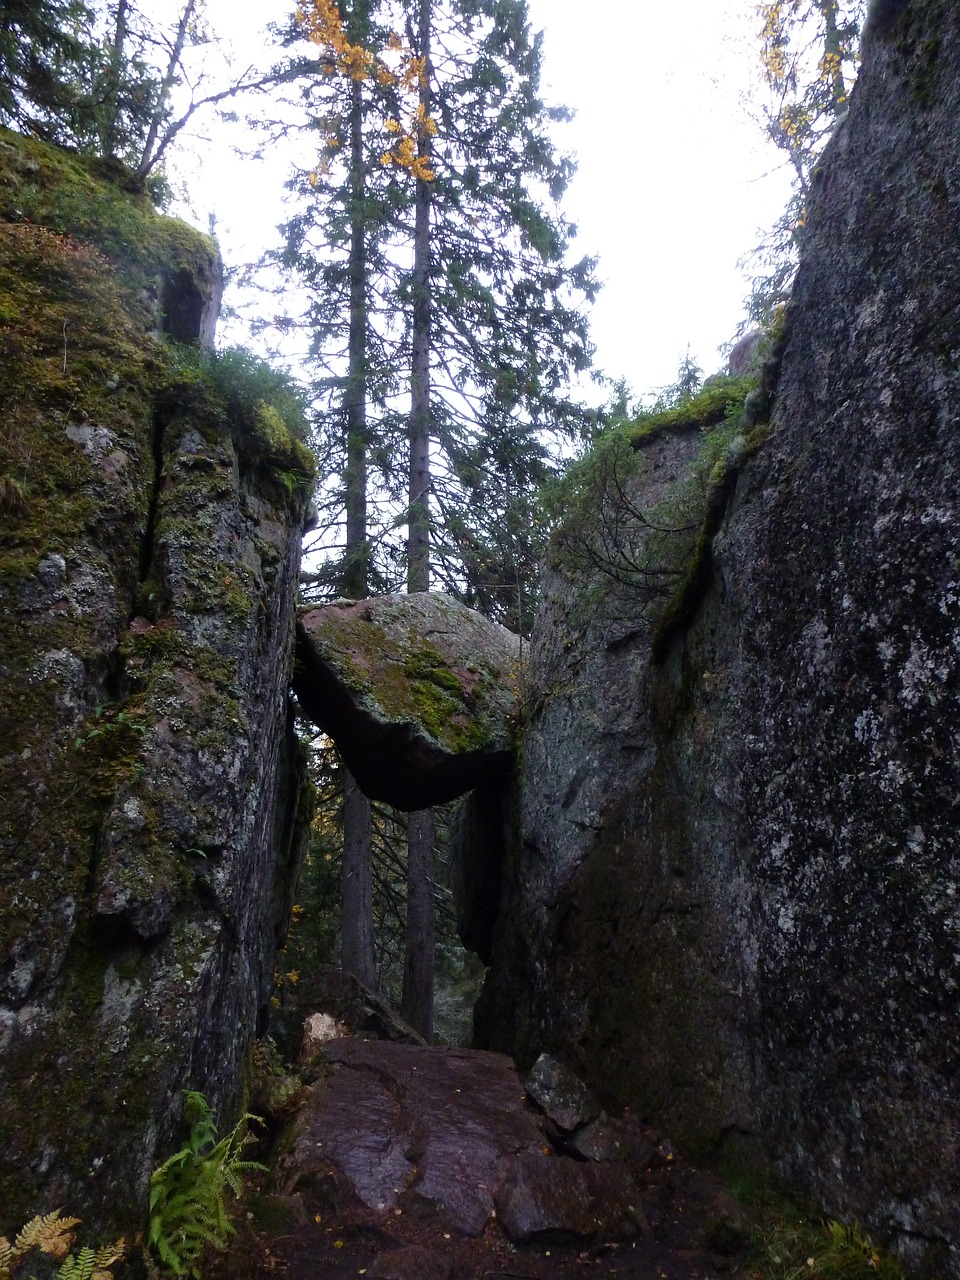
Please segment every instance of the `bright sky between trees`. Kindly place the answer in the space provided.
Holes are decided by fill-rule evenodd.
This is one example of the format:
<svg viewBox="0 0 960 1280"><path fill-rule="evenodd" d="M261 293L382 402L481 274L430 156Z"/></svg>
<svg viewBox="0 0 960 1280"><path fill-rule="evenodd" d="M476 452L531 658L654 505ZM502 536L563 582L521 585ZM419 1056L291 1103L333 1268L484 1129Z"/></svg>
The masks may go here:
<svg viewBox="0 0 960 1280"><path fill-rule="evenodd" d="M730 340L742 318L748 282L737 264L781 211L788 193L788 176L749 108L758 83L757 20L753 0L685 0L675 5L638 4L630 0L528 0L533 28L545 30L544 98L575 110L574 122L557 127L556 142L578 158L578 170L564 202L565 213L579 228L577 252L599 254L603 289L591 315L597 366L612 379L625 378L639 396L671 383L687 350L708 375L723 363L717 347ZM219 144L187 175L194 215L204 220L213 213L227 262L249 259L277 241L275 227L282 217L283 184L291 162L278 149L261 161L227 158L211 163ZM207 0L213 29L233 32L239 61L247 48L265 48L264 25L286 15L287 0Z"/></svg>

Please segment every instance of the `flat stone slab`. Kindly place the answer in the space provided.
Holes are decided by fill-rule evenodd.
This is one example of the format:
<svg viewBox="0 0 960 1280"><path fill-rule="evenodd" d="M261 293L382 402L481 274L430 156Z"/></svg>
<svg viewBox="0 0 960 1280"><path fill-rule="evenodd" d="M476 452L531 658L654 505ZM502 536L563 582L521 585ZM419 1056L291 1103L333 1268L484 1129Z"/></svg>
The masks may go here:
<svg viewBox="0 0 960 1280"><path fill-rule="evenodd" d="M501 1228L513 1242L523 1244L554 1240L590 1240L600 1235L609 1240L631 1239L645 1221L640 1190L622 1164L594 1164L535 1153L524 1153L505 1162L504 1176L497 1190L495 1203Z"/></svg>
<svg viewBox="0 0 960 1280"><path fill-rule="evenodd" d="M512 761L512 727L517 705L521 638L443 593L417 593L335 603L310 610L299 619L294 690L305 713L333 739L362 790L372 798L409 812L446 802L509 772Z"/></svg>
<svg viewBox="0 0 960 1280"><path fill-rule="evenodd" d="M523 1088L509 1058L493 1053L344 1038L330 1043L323 1051L329 1068L296 1118L293 1139L278 1168L285 1193L332 1185L338 1202L351 1195L384 1220L398 1213L439 1219L447 1229L461 1236L478 1237L493 1214L495 1195L505 1158L541 1150L544 1138L525 1105Z"/></svg>

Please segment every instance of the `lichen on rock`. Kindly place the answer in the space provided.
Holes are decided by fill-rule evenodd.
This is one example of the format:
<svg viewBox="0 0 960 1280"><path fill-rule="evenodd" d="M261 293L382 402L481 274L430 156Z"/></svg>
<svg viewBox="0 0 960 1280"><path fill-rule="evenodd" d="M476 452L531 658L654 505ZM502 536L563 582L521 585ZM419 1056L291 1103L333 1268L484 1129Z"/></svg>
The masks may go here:
<svg viewBox="0 0 960 1280"><path fill-rule="evenodd" d="M0 740L0 1232L59 1204L112 1231L142 1227L149 1172L168 1152L179 1121L181 1088L200 1088L225 1118L238 1099L248 1039L268 1009L275 948L290 910L304 816L297 805L304 771L288 701L300 535L310 487L310 458L299 441L259 437L224 397L200 356L192 398L174 393L182 362L159 335L161 281L166 270L218 277L220 261L213 242L103 178L94 163L5 132L0 137L0 386L5 415L0 448Z"/></svg>
<svg viewBox="0 0 960 1280"><path fill-rule="evenodd" d="M955 1135L960 1129L960 1009L957 822L960 664L958 350L960 243L955 233L960 174L960 10L937 0L897 6L897 20L866 48L847 119L816 170L766 441L742 465L710 539L710 574L656 653L648 629L595 618L588 579L555 562L533 638L534 713L523 740L519 839L508 857L492 970L479 1020L484 1042L531 1058L542 1049L559 1054L600 1090L629 1103L702 1155L783 1177L839 1220L858 1220L897 1248L917 1276L960 1277L960 1193Z"/></svg>

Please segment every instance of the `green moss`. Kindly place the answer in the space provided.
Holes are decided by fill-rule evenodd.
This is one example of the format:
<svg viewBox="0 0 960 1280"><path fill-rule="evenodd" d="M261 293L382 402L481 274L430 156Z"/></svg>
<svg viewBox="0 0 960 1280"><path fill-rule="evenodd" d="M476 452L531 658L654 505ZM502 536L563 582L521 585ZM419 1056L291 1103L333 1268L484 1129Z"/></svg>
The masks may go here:
<svg viewBox="0 0 960 1280"><path fill-rule="evenodd" d="M654 631L651 647L651 660L658 664L663 661L675 636L690 625L712 579L712 545L736 483L739 467L721 462L716 463L711 473L705 511L681 585L660 616Z"/></svg>
<svg viewBox="0 0 960 1280"><path fill-rule="evenodd" d="M168 371L158 393L162 411L171 416L189 415L191 424L209 433L212 440L228 431L243 461L263 467L282 498L299 500L311 488L316 475L316 460L308 442L309 430L306 422L304 393L297 383L288 375L242 349L232 348L221 352L201 351L194 347L175 346L171 349Z"/></svg>
<svg viewBox="0 0 960 1280"><path fill-rule="evenodd" d="M0 128L0 219L9 222L42 226L53 234L66 235L97 247L121 271L133 292L176 268L187 267L202 274L218 258L215 241L180 221L158 214L132 174L115 162L111 166Z"/></svg>
<svg viewBox="0 0 960 1280"><path fill-rule="evenodd" d="M365 619L339 617L336 611L330 611L325 623L325 634L319 637L326 660L332 662L345 685L358 695L375 703L387 717L397 721L412 720L449 750L459 752L481 749L490 742L492 705L497 689L488 677L473 670L455 671L436 648L412 630L402 639L397 628L388 629Z"/></svg>
<svg viewBox="0 0 960 1280"><path fill-rule="evenodd" d="M663 411L640 415L625 429L635 448L641 448L658 435L694 427L706 430L728 421L740 413L747 394L757 386L757 375L750 374L739 377L722 376L678 406Z"/></svg>
<svg viewBox="0 0 960 1280"><path fill-rule="evenodd" d="M35 1096L31 1079L53 1080L26 1125L4 1118L8 1159L0 1176L0 1214L22 1219L36 1207L40 1174L31 1186L40 1138L57 1154L58 1176L82 1186L103 1153L102 1118L123 1100L122 1135L146 1135L157 1125L159 1070L170 1073L173 1047L162 1039L171 1012L140 1003L111 1046L103 1013L105 983L152 982L158 953L123 941L124 923L95 917L109 843L102 839L105 819L118 803L134 796L144 823L110 867L111 877L145 897L157 892L186 903L195 892L195 858L177 843L185 829L202 845L211 820L181 796L162 795L177 782L157 744L169 728L180 750L222 755L250 731L243 712L239 659L193 639L173 619L162 555L150 569L139 562L169 534L183 554L186 599L196 581L199 607L255 620L265 587L254 568L214 566L199 534L203 513L227 495L236 502L237 453L251 487L291 520L302 511L313 465L282 386L255 380L238 425L214 378L210 413L189 424L204 430L224 460L213 472L177 467L164 491L154 529L158 425L190 412L171 395L177 359L154 334L158 280L181 265L201 273L217 260L210 238L155 214L144 197L117 184L125 176L0 130L0 644L5 679L0 682L0 847L0 955L25 942L40 982L61 983L61 997L46 999L51 1023L13 1045L4 1058L3 1109ZM186 980L210 943L199 936L170 939L169 952ZM117 1190L117 1214L138 1228L144 1187L124 1186ZM164 802L180 803L182 824L166 823ZM137 613L162 625L127 630ZM249 631L233 624L240 647Z"/></svg>

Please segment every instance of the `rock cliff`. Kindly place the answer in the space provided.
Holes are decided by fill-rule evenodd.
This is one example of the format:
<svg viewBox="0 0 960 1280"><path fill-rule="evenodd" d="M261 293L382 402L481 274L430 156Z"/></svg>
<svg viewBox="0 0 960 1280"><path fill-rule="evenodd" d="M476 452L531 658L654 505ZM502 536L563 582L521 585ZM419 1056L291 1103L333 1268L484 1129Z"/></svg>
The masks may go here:
<svg viewBox="0 0 960 1280"><path fill-rule="evenodd" d="M859 1220L894 1242L919 1275L960 1276L960 921L957 752L960 735L960 430L960 10L943 0L898 5L867 41L860 81L816 175L767 442L753 429L720 517L689 561L700 588L680 587L678 625L641 571L671 562L636 552L636 532L605 522L614 552L585 567L570 556L573 513L555 550L533 647L534 697L524 747L520 837L509 856L492 971L478 1025L487 1044L564 1056L604 1093L627 1100L690 1146L781 1173L836 1216ZM623 487L620 511L656 507L642 478ZM633 563L635 604L599 616L590 601L629 590Z"/></svg>
<svg viewBox="0 0 960 1280"><path fill-rule="evenodd" d="M145 198L122 190L100 167L13 135L0 136L0 510L0 1201L0 1231L60 1205L114 1228L141 1229L149 1171L170 1151L184 1087L200 1089L225 1114L236 1104L249 1038L268 1006L276 942L286 925L297 864L303 769L289 708L299 547L313 461L296 436L295 412L268 375L243 358L224 363L198 351L211 338L222 272L214 243L179 222L156 217ZM170 348L158 334L195 345Z"/></svg>

